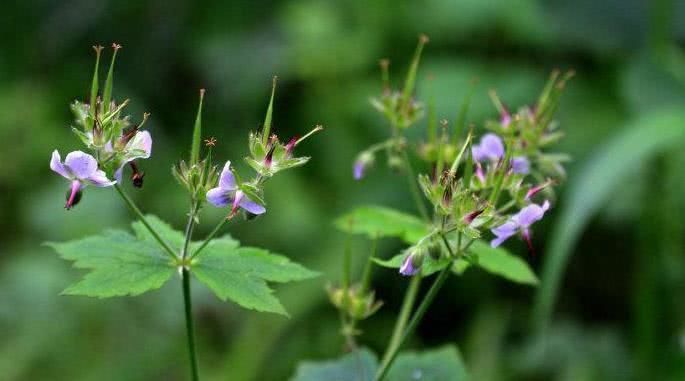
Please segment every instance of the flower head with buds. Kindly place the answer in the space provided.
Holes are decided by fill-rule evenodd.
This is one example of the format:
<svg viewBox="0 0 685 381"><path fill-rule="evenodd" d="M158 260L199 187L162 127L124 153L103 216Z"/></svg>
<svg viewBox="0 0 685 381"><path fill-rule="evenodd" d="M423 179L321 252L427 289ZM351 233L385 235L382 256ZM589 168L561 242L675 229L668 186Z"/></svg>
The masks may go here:
<svg viewBox="0 0 685 381"><path fill-rule="evenodd" d="M104 171L98 169L98 164L96 159L92 156L81 151L76 151L68 153L63 164L59 153L56 149L52 154L50 165L51 169L65 178L71 181L71 186L65 207L66 209L70 209L79 202L81 195L81 191L86 185L90 184L99 187L106 187L114 185L117 182L108 179Z"/></svg>

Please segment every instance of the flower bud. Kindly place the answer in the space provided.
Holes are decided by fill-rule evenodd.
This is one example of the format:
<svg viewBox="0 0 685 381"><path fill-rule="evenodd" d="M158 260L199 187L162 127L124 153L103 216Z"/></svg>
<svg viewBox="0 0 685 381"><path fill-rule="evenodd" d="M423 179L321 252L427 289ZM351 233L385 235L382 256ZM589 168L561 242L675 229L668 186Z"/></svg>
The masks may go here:
<svg viewBox="0 0 685 381"><path fill-rule="evenodd" d="M371 165L372 165L375 159L374 155L369 152L365 151L360 154L355 161L353 168L353 175L355 180L360 180L364 175L365 170Z"/></svg>
<svg viewBox="0 0 685 381"><path fill-rule="evenodd" d="M414 247L409 250L409 255L405 259L402 265L399 270L400 274L407 276L411 276L416 274L419 272L424 260L425 252L425 248L419 247Z"/></svg>

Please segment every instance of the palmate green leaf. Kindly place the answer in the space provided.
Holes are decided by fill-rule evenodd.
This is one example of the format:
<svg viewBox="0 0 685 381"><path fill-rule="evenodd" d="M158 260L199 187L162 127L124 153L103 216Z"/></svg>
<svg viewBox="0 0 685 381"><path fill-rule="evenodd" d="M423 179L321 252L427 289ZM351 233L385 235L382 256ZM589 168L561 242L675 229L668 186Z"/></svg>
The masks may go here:
<svg viewBox="0 0 685 381"><path fill-rule="evenodd" d="M62 243L47 243L47 245L55 249L62 258L73 261L75 267L92 270L82 280L68 287L63 293L70 295L80 295L103 298L108 297L129 295L134 296L161 287L170 277L174 273L175 269L168 256L161 250L157 244L139 240L127 232L116 230L111 230L99 235Z"/></svg>
<svg viewBox="0 0 685 381"><path fill-rule="evenodd" d="M446 346L441 348L422 352L409 352L401 353L391 367L386 378L389 381L413 381L417 380L426 381L463 381L468 380L468 374L456 346Z"/></svg>
<svg viewBox="0 0 685 381"><path fill-rule="evenodd" d="M463 381L468 380L468 374L458 351L455 346L446 346L441 348L422 352L404 352L399 354L384 380L389 381ZM314 362L306 361L298 365L295 375L290 381L372 381L378 368L377 356L367 349L363 348L357 351L346 354L337 359Z"/></svg>
<svg viewBox="0 0 685 381"><path fill-rule="evenodd" d="M378 367L378 361L376 355L366 348L362 348L354 352L349 353L335 360L317 361L304 361L298 365L296 372L291 381L371 381Z"/></svg>
<svg viewBox="0 0 685 381"><path fill-rule="evenodd" d="M335 226L340 230L347 233L356 234L367 234L370 238L387 237L398 237L408 243L414 243L429 233L430 227L417 217L388 208L377 206L362 206L338 218L335 222Z"/></svg>
<svg viewBox="0 0 685 381"><path fill-rule="evenodd" d="M66 289L65 294L105 297L135 295L161 287L176 270L176 266L143 224L139 221L132 223L135 236L120 230L108 231L100 235L63 243L47 243L64 258L75 262L76 267L92 270L82 280ZM318 275L283 256L272 254L261 248L239 247L239 243L228 235L211 241L191 265L190 271L222 300L229 299L246 308L283 314L287 313L266 282L286 282L307 279ZM180 253L184 240L183 234L155 216L149 215L145 218L165 242ZM192 242L189 248L191 252L199 246L201 242Z"/></svg>
<svg viewBox="0 0 685 381"><path fill-rule="evenodd" d="M531 285L536 285L540 282L534 273L523 259L510 253L501 247L497 248L493 248L487 243L481 240L475 240L468 250L471 255L475 255L474 261L477 266L493 274L498 275L514 282Z"/></svg>
<svg viewBox="0 0 685 381"><path fill-rule="evenodd" d="M222 300L230 299L245 308L288 315L286 311L268 286L266 282L287 282L315 278L318 274L292 262L286 257L269 253L267 250L250 247L238 247L234 245L232 240L223 238L210 243L193 263L191 271L199 280L210 288Z"/></svg>

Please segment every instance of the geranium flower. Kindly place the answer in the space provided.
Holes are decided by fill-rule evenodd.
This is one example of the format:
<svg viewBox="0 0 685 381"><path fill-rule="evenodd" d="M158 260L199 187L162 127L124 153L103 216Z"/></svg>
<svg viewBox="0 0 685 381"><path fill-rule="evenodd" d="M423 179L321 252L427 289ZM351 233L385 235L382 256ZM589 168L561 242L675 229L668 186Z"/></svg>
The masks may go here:
<svg viewBox="0 0 685 381"><path fill-rule="evenodd" d="M505 241L516 234L520 232L530 247L532 247L530 240L530 226L536 222L542 219L545 213L550 207L549 201L545 201L542 206L535 204L528 205L522 209L516 214L510 217L508 221L501 225L492 229L492 233L497 237L491 241L491 247L498 247Z"/></svg>
<svg viewBox="0 0 685 381"><path fill-rule="evenodd" d="M65 205L65 209L69 209L76 205L80 199L82 189L89 184L99 187L106 187L114 185L116 182L107 178L106 173L98 168L97 160L92 156L81 151L75 151L68 154L63 164L59 153L56 149L52 154L50 165L51 169L65 178L71 181L71 185L70 192Z"/></svg>
<svg viewBox="0 0 685 381"><path fill-rule="evenodd" d="M230 214L235 214L238 208L241 208L252 214L258 215L266 212L265 207L251 200L238 186L236 182L235 177L230 167L230 161L227 161L220 176L218 187L210 189L206 195L207 201L217 207L224 207L231 204L232 209Z"/></svg>

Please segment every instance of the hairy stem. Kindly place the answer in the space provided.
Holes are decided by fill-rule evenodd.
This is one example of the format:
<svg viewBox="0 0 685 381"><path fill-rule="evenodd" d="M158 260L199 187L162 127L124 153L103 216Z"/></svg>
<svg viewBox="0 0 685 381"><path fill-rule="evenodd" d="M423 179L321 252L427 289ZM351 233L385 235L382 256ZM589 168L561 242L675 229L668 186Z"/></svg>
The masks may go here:
<svg viewBox="0 0 685 381"><path fill-rule="evenodd" d="M174 260L178 260L178 254L171 247L166 241L164 241L149 223L143 214L133 201L123 190L119 185L115 184L114 187L122 198L127 204L131 210L143 224L151 234L158 242L168 255L172 257Z"/></svg>

